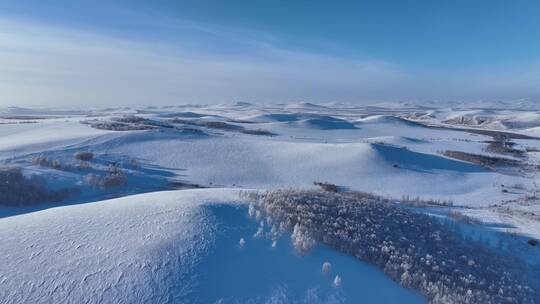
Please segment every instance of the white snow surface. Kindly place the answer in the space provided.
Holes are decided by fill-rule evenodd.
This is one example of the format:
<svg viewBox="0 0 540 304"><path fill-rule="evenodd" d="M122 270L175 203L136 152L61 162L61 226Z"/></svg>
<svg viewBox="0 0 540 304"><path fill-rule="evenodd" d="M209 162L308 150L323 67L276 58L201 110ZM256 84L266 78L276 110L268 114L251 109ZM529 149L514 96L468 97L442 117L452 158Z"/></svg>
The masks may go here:
<svg viewBox="0 0 540 304"><path fill-rule="evenodd" d="M146 194L87 204L54 208L32 213L0 219L0 232L2 240L2 262L0 266L0 297L3 303L55 303L68 302L75 303L94 302L121 303L166 302L168 298L177 299L189 291L193 274L188 272L211 241L208 237L213 228L210 220L198 206L208 200L222 201L231 200L233 192L214 190L207 190L204 197L200 197L197 192L165 192L154 194ZM171 288L178 279L183 283L177 288Z"/></svg>
<svg viewBox="0 0 540 304"><path fill-rule="evenodd" d="M260 106L247 103L229 105L94 109L87 111L52 111L12 108L0 112L0 165L21 166L26 174L36 173L46 178L50 187L81 187L82 194L69 200L70 205L36 211L49 205L26 210L0 207L0 230L2 254L0 261L0 302L12 303L85 302L129 303L182 301L188 303L245 303L314 302L330 303L363 298L349 286L351 277L368 282L376 277L381 281L362 290L363 296L379 303L395 303L400 297L414 304L421 300L388 281L381 273L352 262L323 247L299 262L282 240L273 245L251 239L257 228L228 209L224 211L215 206L223 204L233 209L243 207L235 202L238 189L312 188L315 181L333 183L345 189L371 192L398 200L403 196L452 201L464 213L502 228L494 228L540 238L538 188L538 171L535 167L510 174L502 170L489 170L480 166L444 157L440 152L450 150L493 156L502 156L484 150L491 136L444 128L450 118L460 127L488 130L502 129L524 135L539 135L539 114L533 110L448 107L443 109L410 105L379 105L364 107L345 105L317 105L305 103ZM83 122L90 120L109 121L124 115L133 115L169 125L148 130L116 131L97 129ZM111 162L119 163L128 177L127 185L107 191L86 186L83 178L89 173L101 174ZM165 189L170 181L229 189L212 189L149 193L110 200L103 198ZM517 149L527 150L525 161L540 165L540 140L533 138L515 139ZM77 151L91 151L96 155L89 168L77 168L72 155ZM61 161L64 167L57 169L32 164L31 159L38 155ZM240 285L222 285L222 274L242 273L230 284L251 283L248 294ZM321 278L320 266L328 259L337 273ZM304 278L313 269L313 279L299 285L290 283ZM222 266L213 252L235 261ZM478 125L459 124L471 118L485 122ZM337 274L343 279L336 291L332 282ZM267 281L256 282L257 272L265 273ZM271 275L277 266L287 279ZM248 134L244 130L272 132L265 135ZM268 262L264 268L255 256L263 256ZM381 285L389 298L380 298ZM246 241L241 252L239 244L241 237ZM290 262L283 267L278 262L284 259ZM433 129L417 122L439 126ZM279 255L270 255L274 246Z"/></svg>
<svg viewBox="0 0 540 304"><path fill-rule="evenodd" d="M295 254L287 240L282 240L275 249L269 240L256 240L246 235L247 240L243 248L238 245L238 235L255 231L258 224L248 219L246 207L238 202L237 189L204 189L150 193L91 203L54 208L16 216L0 218L1 257L0 270L0 298L2 303L275 303L276 299L284 303L337 303L354 302L362 298L381 303L424 303L420 296L399 286L372 267L324 248L318 248L308 257L301 257ZM326 275L320 274L320 264L326 259L331 259L343 278L343 285L338 290L332 286L332 273Z"/></svg>
<svg viewBox="0 0 540 304"><path fill-rule="evenodd" d="M462 131L426 127L399 117L412 113L428 112L434 122L470 115L489 115L531 122L537 121L538 112L530 111L479 109L431 109L409 105L402 107L366 107L317 105L309 103L260 106L243 102L230 105L198 106L182 106L108 109L101 111L94 109L91 116L75 115L39 120L30 124L0 124L0 161L25 166L32 156L43 154L70 163L75 150L90 150L107 162L126 156L133 159L143 166L152 166L168 172L184 182L210 186L265 188L298 187L312 187L313 181L327 181L351 190L366 191L398 199L405 196L439 200L451 200L455 204L475 207L486 206L517 199L522 193L500 191L502 186L522 185L529 189L535 188L530 173L510 175L484 169L479 166L443 157L439 152L449 150L497 156L485 151L486 143L492 137ZM268 130L277 136L248 135L234 129L214 129L197 125L187 125L188 128L203 131L206 135L179 132L173 129L119 132L95 129L79 122L91 119L106 120L127 114L168 123L175 117L186 121L219 122L250 130ZM518 139L518 148L540 149L540 140ZM8 113L39 115L39 111L25 109L11 109ZM531 162L540 163L536 152L529 152ZM172 124L179 128L187 127L181 123ZM31 172L40 172L39 168L31 167ZM52 171L41 169L45 173Z"/></svg>

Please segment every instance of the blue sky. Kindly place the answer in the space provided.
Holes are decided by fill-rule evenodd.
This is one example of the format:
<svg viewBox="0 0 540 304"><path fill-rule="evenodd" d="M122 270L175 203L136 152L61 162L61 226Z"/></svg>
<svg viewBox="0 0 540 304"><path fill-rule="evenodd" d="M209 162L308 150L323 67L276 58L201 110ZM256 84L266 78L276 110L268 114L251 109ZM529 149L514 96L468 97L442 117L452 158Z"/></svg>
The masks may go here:
<svg viewBox="0 0 540 304"><path fill-rule="evenodd" d="M0 0L0 105L49 105L72 104L212 103L242 100L260 102L290 102L295 101L364 103L386 101L469 100L515 99L540 96L540 1L329 1L224 1L118 0L74 1Z"/></svg>

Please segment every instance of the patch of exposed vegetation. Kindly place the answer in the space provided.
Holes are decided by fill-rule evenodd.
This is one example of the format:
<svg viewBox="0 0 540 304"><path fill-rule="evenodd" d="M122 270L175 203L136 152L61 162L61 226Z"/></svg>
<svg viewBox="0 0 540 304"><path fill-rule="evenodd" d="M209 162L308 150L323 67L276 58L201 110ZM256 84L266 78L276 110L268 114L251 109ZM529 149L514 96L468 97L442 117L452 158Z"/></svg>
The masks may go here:
<svg viewBox="0 0 540 304"><path fill-rule="evenodd" d="M320 187L322 190L335 193L339 192L339 188L337 185L326 182L314 182L313 184Z"/></svg>
<svg viewBox="0 0 540 304"><path fill-rule="evenodd" d="M241 131L242 133L252 135L270 136L275 136L278 135L274 133L267 130L261 129L252 129L254 130L249 129L245 129Z"/></svg>
<svg viewBox="0 0 540 304"><path fill-rule="evenodd" d="M84 161L89 161L93 159L94 158L94 154L92 152L84 151L79 151L74 154L74 158L77 160Z"/></svg>
<svg viewBox="0 0 540 304"><path fill-rule="evenodd" d="M257 122L252 121L236 119L227 119L228 122L234 123L249 124L253 124Z"/></svg>
<svg viewBox="0 0 540 304"><path fill-rule="evenodd" d="M197 128L185 127L176 127L175 130L180 132L180 133L185 135L200 136L206 136L209 134Z"/></svg>
<svg viewBox="0 0 540 304"><path fill-rule="evenodd" d="M402 196L400 200L392 199L388 199L377 196L372 194L372 197L380 200L384 200L388 202L393 202L398 201L404 205L423 208L424 207L431 207L435 206L444 207L450 207L454 206L454 202L450 199L443 200L437 199L438 200L432 199L423 199L418 196L414 197L407 195Z"/></svg>
<svg viewBox="0 0 540 304"><path fill-rule="evenodd" d="M89 185L95 187L103 188L105 189L109 188L113 188L122 186L126 184L128 180L127 176L123 172L118 166L118 165L114 163L109 166L105 175L104 176L91 173L85 176L85 182Z"/></svg>
<svg viewBox="0 0 540 304"><path fill-rule="evenodd" d="M261 235L265 235L272 239L276 239L286 231L292 232L291 241L300 254L305 254L318 242L379 267L394 280L406 287L420 290L432 304L446 303L537 303L540 299L539 294L529 286L534 275L528 272L533 270L519 260L490 250L480 243L465 240L448 225L433 217L404 208L398 205L350 192L346 193L335 193L315 191L277 190L259 194L251 194L250 199L256 202L250 205L249 214L258 220L266 221L266 227L270 227L268 232L262 231Z"/></svg>
<svg viewBox="0 0 540 304"><path fill-rule="evenodd" d="M40 166L45 167L56 169L62 169L62 165L60 161L56 159L52 159L42 155L37 155L39 156L34 156L31 160L32 164Z"/></svg>
<svg viewBox="0 0 540 304"><path fill-rule="evenodd" d="M447 150L440 153L443 155L452 158L476 164L492 169L499 167L515 167L523 165L520 161L514 159L501 157L490 156L478 154L469 153L460 151Z"/></svg>
<svg viewBox="0 0 540 304"><path fill-rule="evenodd" d="M238 130L243 129L243 127L235 125L220 121L199 121L198 120L197 125L205 127L214 129L227 130Z"/></svg>
<svg viewBox="0 0 540 304"><path fill-rule="evenodd" d="M40 116L22 115L2 115L1 117L0 115L0 119L11 120L24 120L28 121L39 120L43 120L53 118L59 118L57 117L50 117Z"/></svg>
<svg viewBox="0 0 540 304"><path fill-rule="evenodd" d="M228 131L237 131L246 134L255 135L270 136L274 136L278 134L276 134L264 129L253 129L255 130L245 129L244 127L221 121L197 120L193 120L175 118L175 119L171 120L171 123L187 125L188 126L194 126L207 128L212 129ZM237 122L235 121L228 120L232 122Z"/></svg>
<svg viewBox="0 0 540 304"><path fill-rule="evenodd" d="M525 156L526 151L514 148L515 144L514 142L510 141L508 137L502 134L497 134L499 135L494 136L492 141L488 141L488 146L484 149L488 152L502 154L510 154L515 157L521 157Z"/></svg>
<svg viewBox="0 0 540 304"><path fill-rule="evenodd" d="M29 177L25 177L22 172L21 168L15 167L0 168L0 204L6 206L12 206L16 207L34 205L34 204L50 202L59 202L71 196L78 194L79 190L76 188L65 188L57 190L52 190L48 189L45 179L35 174Z"/></svg>
<svg viewBox="0 0 540 304"><path fill-rule="evenodd" d="M448 124L455 125L476 126L480 126L489 123L493 121L493 118L488 117L476 116L459 116L443 121L443 123Z"/></svg>
<svg viewBox="0 0 540 304"><path fill-rule="evenodd" d="M206 188L206 187L199 184L190 183L186 182L178 181L169 181L168 185L170 189L182 190L185 189L195 189Z"/></svg>
<svg viewBox="0 0 540 304"><path fill-rule="evenodd" d="M481 221L475 218L471 217L456 210L450 210L447 214L449 218L457 222L472 225L477 225L483 223Z"/></svg>
<svg viewBox="0 0 540 304"><path fill-rule="evenodd" d="M204 127L212 129L227 130L241 130L244 128L243 127L235 125L220 121L197 120L192 120L180 119L176 118L170 121L173 123L178 123L186 125L190 125L195 126Z"/></svg>
<svg viewBox="0 0 540 304"><path fill-rule="evenodd" d="M115 131L126 131L147 130L154 129L157 127L141 124L134 124L112 121L91 120L83 122L88 124L92 127L97 129Z"/></svg>
<svg viewBox="0 0 540 304"><path fill-rule="evenodd" d="M510 139L534 139L538 140L540 138L519 133L509 132L510 131L493 130L477 128L467 127L456 127L449 125L438 125L424 122L420 120L407 120L409 121L428 128L437 129L444 129L465 132L482 135L493 137L503 135Z"/></svg>
<svg viewBox="0 0 540 304"><path fill-rule="evenodd" d="M144 130L148 130L160 128L173 128L173 126L165 122L145 118L133 115L127 115L120 117L116 117L109 120L89 120L81 122L88 124L94 128L98 129L116 131L125 131Z"/></svg>

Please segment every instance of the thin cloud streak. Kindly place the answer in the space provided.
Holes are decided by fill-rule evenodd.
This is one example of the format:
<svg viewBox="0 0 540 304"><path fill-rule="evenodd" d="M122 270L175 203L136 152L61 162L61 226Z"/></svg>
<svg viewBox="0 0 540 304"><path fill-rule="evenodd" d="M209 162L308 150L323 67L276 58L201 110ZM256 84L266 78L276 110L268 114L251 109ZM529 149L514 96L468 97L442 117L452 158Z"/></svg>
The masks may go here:
<svg viewBox="0 0 540 304"><path fill-rule="evenodd" d="M133 41L86 32L0 19L0 106L110 105L196 103L221 103L241 100L256 102L287 102L303 100L314 102L372 102L400 100L490 98L519 98L538 91L539 74L531 69L510 71L502 69L493 73L486 71L450 75L414 72L398 64L374 60L355 60L297 51L291 51L249 38L244 41L233 33L220 36L234 45L226 52L210 48L197 48L197 40L213 30L209 29L190 29L184 38L185 43L159 44L153 42ZM504 80L513 73L519 73L513 82ZM221 41L211 41L212 46Z"/></svg>
<svg viewBox="0 0 540 304"><path fill-rule="evenodd" d="M100 105L104 104L177 103L200 103L227 102L235 100L248 100L263 102L290 101L302 99L317 101L351 99L361 90L368 94L378 95L389 83L398 83L403 77L398 67L388 63L371 61L360 62L306 53L288 51L263 44L243 56L203 53L177 46L157 45L105 37L89 33L5 21L1 21L0 44L0 105L40 105L85 104Z"/></svg>

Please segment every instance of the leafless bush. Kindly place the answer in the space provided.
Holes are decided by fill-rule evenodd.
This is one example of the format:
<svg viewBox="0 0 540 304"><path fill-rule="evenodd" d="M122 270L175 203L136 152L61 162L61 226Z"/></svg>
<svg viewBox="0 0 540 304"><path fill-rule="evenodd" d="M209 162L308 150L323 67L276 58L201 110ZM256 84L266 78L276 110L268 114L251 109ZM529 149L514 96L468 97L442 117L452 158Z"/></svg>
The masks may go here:
<svg viewBox="0 0 540 304"><path fill-rule="evenodd" d="M445 303L537 303L540 298L537 292L529 286L529 278L535 276L526 277L529 267L510 256L503 256L473 241L466 241L451 227L432 217L386 201L347 193L335 193L315 191L276 190L257 195L251 194L251 198L257 201L250 209L250 213L259 218L266 219L271 231L267 234L274 238L276 233L287 230L293 232L293 243L301 253L312 246L312 239L357 258L374 264L381 268L393 279L408 287L418 289L434 304Z"/></svg>
<svg viewBox="0 0 540 304"><path fill-rule="evenodd" d="M28 178L24 176L21 169L17 167L11 167L7 168L0 168L0 204L10 206L24 206L46 202L58 202L78 193L78 189L72 188L66 188L55 191L52 191L47 188L47 184L44 178L36 175L32 175Z"/></svg>
<svg viewBox="0 0 540 304"><path fill-rule="evenodd" d="M156 126L150 125L149 124L141 123L145 119L136 117L137 118L131 118L119 118L111 120L90 120L82 122L83 123L88 124L92 127L98 129L114 131L122 131L145 130L156 129Z"/></svg>
<svg viewBox="0 0 540 304"><path fill-rule="evenodd" d="M89 185L93 187L100 187L102 186L102 182L103 176L97 175L93 173L88 173L84 178L84 182Z"/></svg>
<svg viewBox="0 0 540 304"><path fill-rule="evenodd" d="M450 210L448 213L448 217L457 222L474 225L481 224L481 221L475 218L466 215L456 210Z"/></svg>
<svg viewBox="0 0 540 304"><path fill-rule="evenodd" d="M92 168L89 162L85 161L80 161L76 163L74 167L79 170L87 170Z"/></svg>
<svg viewBox="0 0 540 304"><path fill-rule="evenodd" d="M79 151L74 154L74 158L77 160L84 161L89 161L93 159L94 158L94 154L91 152L83 151Z"/></svg>
<svg viewBox="0 0 540 304"><path fill-rule="evenodd" d="M227 122L236 123L249 124L253 124L257 122L252 121L237 119L227 119Z"/></svg>
<svg viewBox="0 0 540 304"><path fill-rule="evenodd" d="M47 167L55 169L61 169L62 167L60 161L55 159L51 159L45 156L41 155L32 158L31 162L35 165L38 165L43 167Z"/></svg>
<svg viewBox="0 0 540 304"><path fill-rule="evenodd" d="M235 125L220 121L197 120L189 120L176 118L170 121L173 123L180 123L186 125L199 126L213 129L228 130L243 130L244 128L240 126Z"/></svg>
<svg viewBox="0 0 540 304"><path fill-rule="evenodd" d="M452 200L441 200L429 199L421 198L417 196L413 198L408 195L404 195L399 202L408 206L421 207L437 206L450 207L454 205L454 204Z"/></svg>
<svg viewBox="0 0 540 304"><path fill-rule="evenodd" d="M243 129L243 127L219 121L200 121L196 123L198 124L198 125L210 128L226 130L236 130Z"/></svg>
<svg viewBox="0 0 540 304"><path fill-rule="evenodd" d="M121 174L116 174L118 175L106 175L104 179L103 180L103 187L106 188L118 187L123 185L127 183L127 178L125 175Z"/></svg>
<svg viewBox="0 0 540 304"><path fill-rule="evenodd" d="M249 130L251 129L245 129L241 131L241 132L245 134L255 135L270 136L275 136L278 135L274 133L267 130L261 129Z"/></svg>
<svg viewBox="0 0 540 304"><path fill-rule="evenodd" d="M526 151L517 149L514 148L515 144L514 142L510 141L508 137L503 134L498 134L493 136L493 140L488 142L488 144L485 149L487 152L503 154L510 154L516 157L523 157Z"/></svg>
<svg viewBox="0 0 540 304"><path fill-rule="evenodd" d="M113 118L114 121L125 123L134 124L143 124L149 121L149 119L148 119L133 115L123 115L125 116Z"/></svg>
<svg viewBox="0 0 540 304"><path fill-rule="evenodd" d="M521 162L513 159L500 157L489 156L458 151L447 150L442 152L443 155L460 160L480 165L485 167L492 168L504 166L505 167L516 166L520 166Z"/></svg>
<svg viewBox="0 0 540 304"><path fill-rule="evenodd" d="M320 187L323 190L328 192L332 192L336 193L339 192L339 188L337 185L326 182L314 182L313 184Z"/></svg>
<svg viewBox="0 0 540 304"><path fill-rule="evenodd" d="M86 184L94 187L107 188L112 188L122 186L127 183L127 177L122 171L116 164L110 164L105 176L98 175L91 173L85 176L84 180Z"/></svg>
<svg viewBox="0 0 540 304"><path fill-rule="evenodd" d="M196 128L186 127L177 127L174 129L178 131L182 134L196 136L204 136L208 135L207 133L201 130Z"/></svg>

